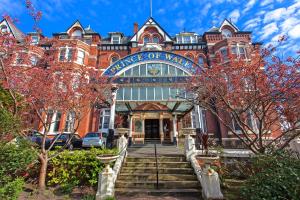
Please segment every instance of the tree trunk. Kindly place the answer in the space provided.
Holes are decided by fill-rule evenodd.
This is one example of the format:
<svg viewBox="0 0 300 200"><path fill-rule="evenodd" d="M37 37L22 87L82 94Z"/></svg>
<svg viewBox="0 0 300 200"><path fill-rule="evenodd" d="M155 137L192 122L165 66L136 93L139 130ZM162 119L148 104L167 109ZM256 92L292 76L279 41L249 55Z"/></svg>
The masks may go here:
<svg viewBox="0 0 300 200"><path fill-rule="evenodd" d="M48 161L48 157L47 153L41 153L39 156L40 164L39 179L38 183L38 187L40 192L44 192L46 188L46 181L47 169Z"/></svg>

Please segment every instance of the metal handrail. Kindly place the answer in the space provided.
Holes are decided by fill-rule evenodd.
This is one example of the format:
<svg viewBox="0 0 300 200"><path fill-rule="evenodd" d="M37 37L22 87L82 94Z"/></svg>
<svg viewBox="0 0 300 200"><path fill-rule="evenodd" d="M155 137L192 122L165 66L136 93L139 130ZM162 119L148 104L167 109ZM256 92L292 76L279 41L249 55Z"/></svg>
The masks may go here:
<svg viewBox="0 0 300 200"><path fill-rule="evenodd" d="M159 184L158 179L158 166L157 155L157 151L156 144L154 144L155 149L155 153L156 165L156 189L158 189L158 182Z"/></svg>

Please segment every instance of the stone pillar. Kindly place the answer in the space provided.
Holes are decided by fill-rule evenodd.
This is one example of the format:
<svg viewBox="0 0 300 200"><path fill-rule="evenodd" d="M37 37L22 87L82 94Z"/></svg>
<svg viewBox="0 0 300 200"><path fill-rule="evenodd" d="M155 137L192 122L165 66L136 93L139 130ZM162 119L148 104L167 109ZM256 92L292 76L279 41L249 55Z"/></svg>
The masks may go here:
<svg viewBox="0 0 300 200"><path fill-rule="evenodd" d="M131 146L132 142L132 135L133 129L132 131L133 125L133 116L131 112L129 115L129 133L128 142L128 146Z"/></svg>
<svg viewBox="0 0 300 200"><path fill-rule="evenodd" d="M113 143L115 135L114 127L115 113L116 100L117 90L118 88L115 86L113 86L111 90L111 105L110 114L109 127L109 131L107 139L107 146L108 148L112 148L113 147Z"/></svg>
<svg viewBox="0 0 300 200"><path fill-rule="evenodd" d="M161 116L160 115L159 124L160 135L161 143L162 143L164 139L163 123L163 117Z"/></svg>
<svg viewBox="0 0 300 200"><path fill-rule="evenodd" d="M174 145L177 145L177 138L178 134L177 129L177 116L175 113L173 116L173 141Z"/></svg>
<svg viewBox="0 0 300 200"><path fill-rule="evenodd" d="M98 188L96 196L96 200L102 200L108 197L109 196L114 196L114 185L113 180L114 176L114 172L111 167L107 164L102 173L99 173L98 186Z"/></svg>

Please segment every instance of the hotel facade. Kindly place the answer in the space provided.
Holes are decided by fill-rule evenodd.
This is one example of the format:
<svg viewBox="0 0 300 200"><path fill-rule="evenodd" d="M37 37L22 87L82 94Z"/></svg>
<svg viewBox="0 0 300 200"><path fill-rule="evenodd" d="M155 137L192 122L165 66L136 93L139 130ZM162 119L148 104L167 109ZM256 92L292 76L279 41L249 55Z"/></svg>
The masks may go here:
<svg viewBox="0 0 300 200"><path fill-rule="evenodd" d="M95 68L104 75L114 79L115 86L111 93L111 98L106 106L97 106L87 112L77 132L83 137L87 132L108 132L115 129L116 125L115 121L116 117L121 117L123 122L120 126L129 129L129 137L133 143L149 141L157 141L171 143L175 143L186 128L197 128L203 132L220 141L233 137L229 130L219 122L217 118L207 111L189 101L189 95L179 85L185 83L198 71L216 64L222 64L228 61L229 52L247 60L252 49L260 45L251 41L251 32L242 31L226 18L219 27L214 27L201 34L190 32L181 32L175 35L171 36L160 26L154 18L151 17L141 26L134 22L132 36L126 36L120 32L110 32L106 38L94 31L90 26L85 28L77 19L65 32L56 33L52 36L61 42L57 49L57 58L59 62L73 62L74 67L77 65ZM61 132L69 132L73 129L74 121L71 113L61 113L57 110L53 116L49 134L55 134ZM35 33L29 33L33 45L36 49L32 54L32 61L36 62L39 58L40 49L46 50L50 47L40 43L43 36ZM21 33L14 24L4 19L0 24L1 31L9 31L16 37L20 37ZM249 123L255 126L255 121L250 118ZM68 46L71 40L75 46Z"/></svg>

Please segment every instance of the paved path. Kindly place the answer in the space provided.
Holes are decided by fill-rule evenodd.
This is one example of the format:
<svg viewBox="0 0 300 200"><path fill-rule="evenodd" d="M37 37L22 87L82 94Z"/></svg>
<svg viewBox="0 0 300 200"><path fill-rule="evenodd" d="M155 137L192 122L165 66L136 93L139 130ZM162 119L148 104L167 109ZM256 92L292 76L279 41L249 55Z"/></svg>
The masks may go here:
<svg viewBox="0 0 300 200"><path fill-rule="evenodd" d="M130 197L126 196L122 196L117 198L117 200L199 200L202 198L190 197L178 197L162 196L150 196L144 195L140 195L138 196Z"/></svg>
<svg viewBox="0 0 300 200"><path fill-rule="evenodd" d="M155 155L155 151L154 144L146 144L142 145L133 145L133 146L128 148L128 155L131 157L154 157ZM168 156L183 155L183 150L178 147L172 145L168 145L156 144L157 150L157 155L160 156Z"/></svg>

